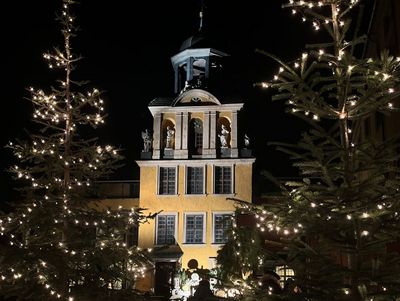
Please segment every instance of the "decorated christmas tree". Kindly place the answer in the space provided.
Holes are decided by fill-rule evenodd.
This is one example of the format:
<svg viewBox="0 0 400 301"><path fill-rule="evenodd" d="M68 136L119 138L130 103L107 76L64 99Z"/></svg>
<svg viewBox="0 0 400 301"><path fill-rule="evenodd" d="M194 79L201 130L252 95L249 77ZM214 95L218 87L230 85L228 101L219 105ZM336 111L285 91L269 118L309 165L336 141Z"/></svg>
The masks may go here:
<svg viewBox="0 0 400 301"><path fill-rule="evenodd" d="M95 179L103 179L115 169L117 163L121 158L114 146L100 146L97 138L88 138L91 134L90 130L104 124L104 106L100 90L92 89L86 93L82 91L86 83L76 81L76 68L80 58L72 52L71 44L76 32L75 18L70 11L73 0L63 0L61 13L56 17L61 25L63 46L43 55L49 65L59 76L56 86L46 89L30 88L34 125L27 141L15 143L10 142L8 146L12 150L19 162L10 169L22 184L18 186L21 193L13 211L1 217L0 224L1 245L0 252L0 295L18 300L50 300L54 299L67 300L125 300L124 297L135 295L133 287L136 278L142 275L151 262L148 255L149 250L140 250L134 245L130 245L126 238L144 218L140 209L122 210L113 211L97 205L87 197Z"/></svg>
<svg viewBox="0 0 400 301"><path fill-rule="evenodd" d="M290 62L285 62L271 54L260 51L280 64L279 71L270 82L260 83L262 87L271 89L274 100L285 101L289 112L302 119L310 126L303 134L297 144L274 143L278 149L288 154L298 172L298 180L275 183L281 187L284 198L279 202L267 204L261 207L243 207L240 211L251 211L256 219L255 225L266 242L272 234L280 237L274 241L280 246L278 251L272 252L264 241L265 252L256 255L263 260L275 260L295 271L295 285L279 294L279 298L291 300L398 300L400 296L400 218L399 137L376 137L366 132L366 123L370 118L398 111L397 100L400 93L400 60L384 50L378 58L363 58L362 51L366 38L359 33L359 24L356 20L359 0L337 0L301 1L291 0L284 6L291 9L293 14L312 24L315 30L327 32L329 39L326 43L309 45L300 57ZM233 229L232 240L237 244L226 244L234 249L231 253L241 258L242 267L246 265L245 253L241 252L244 247L237 230ZM265 290L264 296L270 296L271 291ZM222 261L228 262L226 257L222 256Z"/></svg>

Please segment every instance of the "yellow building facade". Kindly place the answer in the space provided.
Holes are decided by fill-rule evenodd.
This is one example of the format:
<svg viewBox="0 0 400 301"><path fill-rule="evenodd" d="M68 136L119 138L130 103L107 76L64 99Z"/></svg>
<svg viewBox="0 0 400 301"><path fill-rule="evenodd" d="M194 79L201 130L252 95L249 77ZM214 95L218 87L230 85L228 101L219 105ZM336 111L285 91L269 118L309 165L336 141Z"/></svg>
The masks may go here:
<svg viewBox="0 0 400 301"><path fill-rule="evenodd" d="M252 201L252 166L255 160L252 156L245 137L239 137L238 116L244 105L240 100L227 100L220 96L216 97L211 90L214 69L220 67L226 54L211 48L201 48L197 42L203 40L192 37L182 44L181 51L171 59L175 74L175 96L168 98L157 98L150 102L148 106L153 118L153 129L142 132L144 143L141 159L136 161L140 168L140 186L139 207L145 209L145 214L157 214L155 218L139 226L138 246L144 248L154 248L155 270L149 270L146 279L137 282L136 288L145 291L153 291L158 295L168 295L167 281L171 286L171 272L177 269L210 269L215 268L217 252L226 241L226 231L231 224L236 205L230 198Z"/></svg>

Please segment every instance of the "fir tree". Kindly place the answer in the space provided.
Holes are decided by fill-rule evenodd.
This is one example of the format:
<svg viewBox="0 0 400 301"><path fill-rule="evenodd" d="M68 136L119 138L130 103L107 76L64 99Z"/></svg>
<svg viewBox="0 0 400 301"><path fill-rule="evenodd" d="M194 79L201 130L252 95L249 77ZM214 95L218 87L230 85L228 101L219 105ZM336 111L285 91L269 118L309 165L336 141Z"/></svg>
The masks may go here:
<svg viewBox="0 0 400 301"><path fill-rule="evenodd" d="M103 178L115 169L117 161L121 159L117 149L108 145L103 147L98 143L97 138L86 138L89 129L104 124L104 106L100 91L92 89L88 92L80 92L85 83L75 81L73 75L80 57L73 54L71 44L76 32L75 18L70 11L73 0L63 0L61 14L56 17L62 26L63 46L43 55L48 62L50 69L55 69L60 78L56 86L47 90L30 88L31 99L34 108L33 119L38 128L30 135L27 142L8 144L20 162L11 168L17 179L22 180L24 184L21 189L21 199L12 212L2 217L0 221L1 235L3 244L0 253L0 295L4 297L13 297L19 300L49 300L53 299L68 300L106 300L135 295L132 286L136 278L142 275L150 262L147 250L141 250L127 244L124 235L144 219L139 209L113 211L98 207L87 199L87 192L94 180Z"/></svg>
<svg viewBox="0 0 400 301"><path fill-rule="evenodd" d="M315 30L325 30L331 40L325 43L309 45L301 57L291 62L284 62L273 55L260 51L280 63L279 72L272 81L259 84L274 91L273 99L285 101L289 112L306 121L310 127L296 144L275 143L278 149L288 154L299 173L301 180L279 183L286 201L248 209L256 211L257 226L263 233L279 233L284 262L297 273L295 277L298 289L288 292L288 300L295 298L302 300L398 300L400 296L400 257L399 144L398 136L381 140L367 134L362 130L367 119L378 114L389 114L397 110L396 101L400 95L399 76L400 58L393 57L386 50L377 58L363 58L358 49L366 42L365 36L359 36L356 22L352 22L354 11L359 5L359 0L335 0L303 1L290 0L286 7L292 8L292 14L302 16L303 20L310 20Z"/></svg>

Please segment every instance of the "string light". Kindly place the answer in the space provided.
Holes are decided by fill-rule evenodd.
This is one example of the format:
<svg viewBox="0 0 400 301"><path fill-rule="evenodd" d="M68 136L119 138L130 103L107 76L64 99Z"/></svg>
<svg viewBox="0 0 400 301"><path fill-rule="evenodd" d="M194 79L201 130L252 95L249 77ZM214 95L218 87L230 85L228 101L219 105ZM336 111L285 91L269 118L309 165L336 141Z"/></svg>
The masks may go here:
<svg viewBox="0 0 400 301"><path fill-rule="evenodd" d="M87 252L83 252L75 248L75 244L63 239L61 234L65 226L86 227L112 229L115 224L134 224L145 219L139 211L131 210L128 215L120 209L118 213L109 210L103 214L100 210L96 213L90 213L72 200L72 190L83 185L90 186L89 178L95 175L92 171L87 171L86 166L90 165L92 170L98 172L103 170L109 162L119 157L118 150L109 145L91 149L79 150L75 153L65 151L72 138L68 137L69 133L77 131L81 124L93 126L104 123L104 102L100 97L101 93L97 89L93 89L86 94L76 93L71 90L69 78L60 81L60 86L49 92L31 87L29 89L34 106L33 119L47 125L47 129L53 130L55 134L44 137L34 138L31 145L21 145L10 142L8 146L13 150L16 157L23 160L21 166L14 166L12 170L19 179L31 181L33 189L42 188L47 189L42 198L32 201L25 207L13 214L13 219L9 216L4 220L0 220L0 233L8 242L10 246L30 252L30 258L36 256L41 259L31 264L38 270L36 280L48 293L50 297L71 301L75 299L71 296L63 296L51 282L52 278L58 276L53 274L52 267L48 260L44 260L50 251L56 254L61 251L69 256L87 256ZM71 1L65 0L63 14L61 19L64 23L65 51L57 50L53 53L46 53L42 56L47 62L50 69L72 70L76 59L70 52L69 38L73 31L72 23L74 19L69 13L69 5ZM114 236L112 244L95 244L92 249L110 248L118 250L133 265L128 269L133 278L142 277L147 269L143 266L150 262L146 254L152 251L147 249L137 250L133 253L121 236ZM33 156L39 160L51 160L51 166L62 166L62 175L67 170L71 176L74 170L80 169L84 171L81 175L61 178L60 176L46 177L36 176L35 167L24 165L26 156ZM5 269L14 263L8 263L0 268L0 279L11 284L24 281L24 277L32 277L23 271L29 270L25 262L23 268L17 263L10 268L11 273L8 278ZM46 238L42 246L36 244L35 239L19 242L21 235L25 237L27 228L32 228L33 233L37 231L43 234ZM40 224L33 224L39 216L44 223L47 218L51 223L51 230L43 233L47 229ZM53 193L64 190L65 194L61 197ZM85 116L76 112L92 112ZM50 169L48 174L58 174ZM69 97L66 96L66 89L69 89ZM108 236L106 241L110 240Z"/></svg>

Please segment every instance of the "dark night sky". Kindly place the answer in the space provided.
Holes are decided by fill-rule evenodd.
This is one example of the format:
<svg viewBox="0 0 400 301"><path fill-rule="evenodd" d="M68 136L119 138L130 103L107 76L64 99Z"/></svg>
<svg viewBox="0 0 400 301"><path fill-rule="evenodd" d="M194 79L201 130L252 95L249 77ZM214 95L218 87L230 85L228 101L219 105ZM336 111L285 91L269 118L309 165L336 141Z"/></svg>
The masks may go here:
<svg viewBox="0 0 400 301"><path fill-rule="evenodd" d="M152 119L146 105L155 97L172 95L173 89L173 76L170 57L177 53L183 40L195 33L198 27L199 0L149 1L107 1L81 0L81 4L75 6L74 11L81 29L73 43L74 49L84 57L75 74L81 79L89 80L91 84L104 92L106 110L109 114L106 124L96 135L100 135L100 140L123 148L126 166L114 176L119 179L138 179L137 168L134 160L139 158L142 145L140 133L146 128L152 128ZM218 48L230 54L236 67L231 75L236 91L241 94L246 106L240 126L244 127L252 140L258 167L263 167L280 176L288 174L288 163L285 157L266 145L267 141L282 140L294 140L299 127L290 116L283 112L282 104L270 104L267 92L252 87L253 83L265 79L270 79L278 67L273 61L254 52L255 48L261 48L288 60L294 59L301 53L305 42L318 37L318 33L312 32L310 24L302 24L299 18L291 16L290 10L281 8L282 0L254 0L245 5L243 1L216 0L208 1L204 20L206 32ZM53 19L62 1L50 0L35 1L9 1L0 21L3 54L2 69L2 121L1 147L11 140L25 137L25 129L29 129L32 109L30 103L22 98L29 96L25 89L30 86L48 89L57 77L48 68L42 57L43 52L61 43L59 24ZM1 182L0 195L6 196L11 184L8 175L1 172ZM0 155L2 171L10 164L12 155L2 148Z"/></svg>

